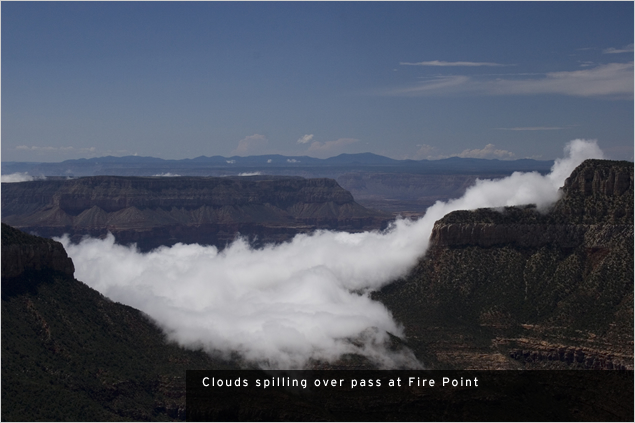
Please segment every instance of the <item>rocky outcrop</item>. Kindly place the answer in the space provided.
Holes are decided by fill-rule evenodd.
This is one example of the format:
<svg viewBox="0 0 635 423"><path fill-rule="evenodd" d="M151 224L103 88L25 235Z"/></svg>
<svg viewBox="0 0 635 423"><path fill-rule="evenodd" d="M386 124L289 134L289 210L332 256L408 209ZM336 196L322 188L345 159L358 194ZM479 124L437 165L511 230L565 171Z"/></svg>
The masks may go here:
<svg viewBox="0 0 635 423"><path fill-rule="evenodd" d="M386 224L390 216L369 210L354 202L352 195L331 179L307 179L296 177L244 177L222 178L184 177L129 177L100 176L66 180L46 180L2 185L2 221L23 230L50 237L68 233L75 242L85 235L99 237L111 232L122 243L135 242L143 250L179 242L209 244L222 247L240 234L265 242L283 241L298 233L321 229L357 231L379 228Z"/></svg>
<svg viewBox="0 0 635 423"><path fill-rule="evenodd" d="M423 361L441 366L470 366L478 356L478 368L633 368L633 163L591 160L581 164L564 183L561 198L550 211L541 213L533 206L453 212L436 222L431 237L431 247L408 278L377 294L404 324ZM584 360L569 360L567 351L586 351ZM472 352L452 364L452 357L458 357L460 350Z"/></svg>
<svg viewBox="0 0 635 423"><path fill-rule="evenodd" d="M565 218L572 223L583 224L633 224L633 206L634 202L633 189L633 162L616 161L587 160L575 169L562 188L563 198L554 206L553 215Z"/></svg>
<svg viewBox="0 0 635 423"><path fill-rule="evenodd" d="M72 261L68 256L61 243L48 239L31 236L23 233L7 225L2 224L2 278L14 278L22 275L27 270L38 271L49 270L61 273L69 277L73 277L74 271L74 266Z"/></svg>

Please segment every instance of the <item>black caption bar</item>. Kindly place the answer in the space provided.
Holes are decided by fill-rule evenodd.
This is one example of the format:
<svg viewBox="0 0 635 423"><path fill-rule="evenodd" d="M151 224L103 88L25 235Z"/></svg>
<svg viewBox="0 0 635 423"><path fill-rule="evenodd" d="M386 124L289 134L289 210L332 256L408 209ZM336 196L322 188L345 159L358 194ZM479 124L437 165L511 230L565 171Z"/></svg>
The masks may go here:
<svg viewBox="0 0 635 423"><path fill-rule="evenodd" d="M633 371L337 371L187 371L187 421L194 421L481 421L633 421Z"/></svg>

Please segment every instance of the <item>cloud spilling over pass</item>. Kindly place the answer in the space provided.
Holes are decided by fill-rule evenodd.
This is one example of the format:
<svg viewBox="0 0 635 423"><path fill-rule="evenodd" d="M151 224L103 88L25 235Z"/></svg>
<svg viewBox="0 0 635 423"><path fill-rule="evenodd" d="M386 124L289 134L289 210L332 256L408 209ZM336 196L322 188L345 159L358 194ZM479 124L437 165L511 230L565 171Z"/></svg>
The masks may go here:
<svg viewBox="0 0 635 423"><path fill-rule="evenodd" d="M186 347L224 353L238 352L244 359L259 363L262 367L283 369L302 368L313 359L333 361L347 353L363 354L383 368L414 367L418 365L411 355L386 350L387 332L403 337L403 329L381 303L371 300L369 293L406 274L427 249L434 222L452 210L495 207L533 203L544 209L558 199L558 189L576 166L587 158L602 158L602 152L594 141L574 140L565 147L566 158L556 161L550 174L543 176L537 173L516 173L500 180L480 180L460 198L446 203L436 202L419 221L397 220L385 231L354 234L322 231L310 235L299 235L289 242L253 250L244 240L238 240L219 253L215 247L179 244L142 254L132 248L116 244L113 235L103 239L87 239L72 245L66 236L61 240L75 264L77 278L112 299L142 310L154 319L171 339Z"/></svg>

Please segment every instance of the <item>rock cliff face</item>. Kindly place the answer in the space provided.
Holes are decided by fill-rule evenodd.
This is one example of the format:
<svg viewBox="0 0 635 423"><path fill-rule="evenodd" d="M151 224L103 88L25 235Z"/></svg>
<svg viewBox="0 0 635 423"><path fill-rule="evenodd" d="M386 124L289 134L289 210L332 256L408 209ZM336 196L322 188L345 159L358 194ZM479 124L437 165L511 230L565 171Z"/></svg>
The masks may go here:
<svg viewBox="0 0 635 423"><path fill-rule="evenodd" d="M589 246L609 242L624 231L632 230L633 222L633 164L629 162L615 162L596 160L587 160L577 168L567 180L561 190L562 197L547 214L537 212L533 206L505 208L502 212L493 210L459 211L451 213L436 223L431 236L432 243L437 246L456 247L468 245L486 247L511 244L520 247L538 247L546 245L556 245L562 248L570 248L585 244Z"/></svg>
<svg viewBox="0 0 635 423"><path fill-rule="evenodd" d="M561 215L573 223L580 224L622 224L633 225L633 163L595 160L587 160L578 167L566 181L562 189L564 198L555 205L554 215Z"/></svg>
<svg viewBox="0 0 635 423"><path fill-rule="evenodd" d="M307 232L317 229L333 229L355 231L379 228L389 220L388 215L366 209L354 202L352 195L331 179L307 179L296 177L241 177L237 178L159 177L128 177L100 176L66 180L45 180L2 185L2 221L26 231L49 237L68 233L76 241L85 235L102 236L111 231L120 243L136 242L143 251L162 245L171 245L177 242L210 244L222 247L239 233L257 238L258 242L273 242L285 240L300 232Z"/></svg>
<svg viewBox="0 0 635 423"><path fill-rule="evenodd" d="M63 274L69 277L73 277L74 271L74 266L72 261L68 256L61 243L48 239L32 237L15 230L2 223L2 278L11 278L23 275L25 271L30 270L41 271L47 269Z"/></svg>
<svg viewBox="0 0 635 423"><path fill-rule="evenodd" d="M548 213L540 213L533 206L453 212L436 222L431 237L431 248L409 277L377 294L405 324L415 348L431 365L476 368L633 368L633 163L590 160L580 165L565 182L561 198Z"/></svg>

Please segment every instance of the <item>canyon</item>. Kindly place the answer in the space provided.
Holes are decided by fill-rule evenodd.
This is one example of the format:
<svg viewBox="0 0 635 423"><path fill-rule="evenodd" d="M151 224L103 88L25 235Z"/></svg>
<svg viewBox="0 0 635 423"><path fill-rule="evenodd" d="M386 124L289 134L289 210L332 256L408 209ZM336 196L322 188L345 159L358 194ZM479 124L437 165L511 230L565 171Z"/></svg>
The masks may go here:
<svg viewBox="0 0 635 423"><path fill-rule="evenodd" d="M185 416L185 369L229 369L251 367L237 356L212 356L200 351L187 350L165 341L165 336L144 313L110 300L74 278L74 265L59 242L27 234L4 224L5 219L34 232L75 230L73 237L102 236L108 229L124 236L127 230L174 242L184 242L177 231L158 237L155 227L193 227L207 242L228 242L235 235L233 226L249 237L247 221L256 227L291 227L295 234L324 226L358 231L384 226L387 214L365 209L354 202L352 196L332 180L260 177L244 178L175 178L94 177L4 184L2 188L2 418L6 420L183 420ZM575 169L562 188L562 197L548 210L537 210L533 205L451 212L435 223L429 249L409 274L371 295L386 306L405 330L404 339L391 338L396 348L409 348L428 370L618 370L626 376L626 385L611 389L599 375L597 386L577 386L575 373L556 394L577 399L559 411L566 420L613 420L632 416L633 319L633 162L587 160ZM412 411L403 418L420 419L421 397L404 399L389 395L374 398L372 403L388 417L398 402ZM486 404L497 408L501 397L482 395L475 399L457 398L441 403L428 401L426 410L443 403L444 410ZM348 370L373 368L363 357L344 357L337 363L316 363L316 368ZM330 418L320 406L299 406L295 419ZM200 228L203 216L226 228L226 237L215 231L216 240ZM267 413L269 404L261 403L250 416L283 417ZM292 234L261 232L263 239L283 240ZM153 244L131 236L128 240L150 248ZM35 398L48 398L37 407L29 406ZM231 416L221 403L217 416ZM529 402L517 410L532 411ZM282 404L287 400L283 394L274 400ZM348 413L355 407L345 404Z"/></svg>

